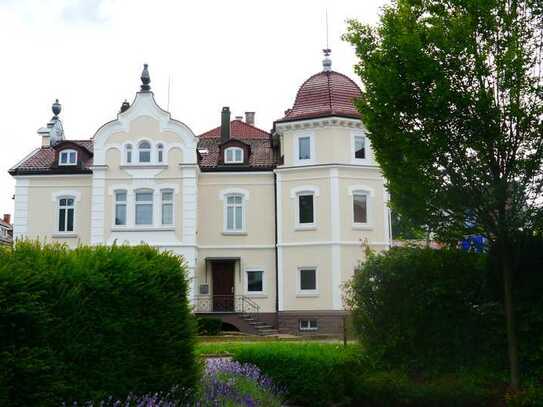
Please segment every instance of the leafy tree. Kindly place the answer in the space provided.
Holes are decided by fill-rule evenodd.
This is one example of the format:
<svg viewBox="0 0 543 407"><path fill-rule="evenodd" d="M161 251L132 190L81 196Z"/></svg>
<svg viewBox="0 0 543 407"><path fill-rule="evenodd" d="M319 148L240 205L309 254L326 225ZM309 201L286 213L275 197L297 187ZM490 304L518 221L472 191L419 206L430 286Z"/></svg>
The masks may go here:
<svg viewBox="0 0 543 407"><path fill-rule="evenodd" d="M345 38L355 46L359 62L355 68L364 85L363 94L357 103L374 149L388 183L395 208L403 215L421 224L426 224L442 238L452 241L467 233L485 233L493 247L503 276L507 335L512 387L518 389L520 379L512 293L512 264L513 250L519 231L531 229L541 216L541 192L543 185L543 87L542 83L543 7L541 0L397 0L384 8L379 24L375 27L350 20Z"/></svg>

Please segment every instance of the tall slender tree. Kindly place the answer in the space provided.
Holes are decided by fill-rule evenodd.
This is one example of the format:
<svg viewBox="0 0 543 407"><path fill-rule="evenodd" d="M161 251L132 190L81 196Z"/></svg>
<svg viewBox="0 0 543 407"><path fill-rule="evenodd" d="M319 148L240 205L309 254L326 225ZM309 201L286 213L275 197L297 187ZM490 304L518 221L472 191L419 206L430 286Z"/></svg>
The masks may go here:
<svg viewBox="0 0 543 407"><path fill-rule="evenodd" d="M363 94L357 103L378 161L387 179L395 209L402 215L428 225L444 239L455 239L469 233L484 233L496 250L504 284L504 303L512 388L520 386L519 361L512 292L512 262L516 237L519 232L529 230L541 216L543 179L543 86L542 82L543 4L542 0L396 0L384 8L378 26L372 26L349 20L345 38L355 46L359 62L355 68L364 85Z"/></svg>

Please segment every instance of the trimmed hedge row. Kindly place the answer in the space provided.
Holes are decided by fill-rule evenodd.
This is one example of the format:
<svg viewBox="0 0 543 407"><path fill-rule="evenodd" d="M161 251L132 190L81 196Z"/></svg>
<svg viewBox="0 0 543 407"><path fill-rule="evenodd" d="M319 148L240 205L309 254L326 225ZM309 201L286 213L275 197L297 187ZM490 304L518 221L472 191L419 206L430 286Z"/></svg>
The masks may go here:
<svg viewBox="0 0 543 407"><path fill-rule="evenodd" d="M21 406L48 406L66 402L103 399L109 396L120 397L132 392L139 394L170 390L174 385L186 389L195 387L198 373L194 352L195 324L189 310L185 270L178 256L160 252L150 247L82 247L72 250L60 245L42 245L36 242L20 242L11 250L0 250L0 405Z"/></svg>
<svg viewBox="0 0 543 407"><path fill-rule="evenodd" d="M285 388L289 401L296 405L319 406L326 406L338 403L345 403L349 405L380 406L480 406L490 405L500 398L499 389L489 375L477 373L458 375L445 375L415 379L402 370L387 370L369 357L357 346L344 347L330 344L282 344L268 343L243 346L232 349L235 359L241 362L255 364L277 384Z"/></svg>

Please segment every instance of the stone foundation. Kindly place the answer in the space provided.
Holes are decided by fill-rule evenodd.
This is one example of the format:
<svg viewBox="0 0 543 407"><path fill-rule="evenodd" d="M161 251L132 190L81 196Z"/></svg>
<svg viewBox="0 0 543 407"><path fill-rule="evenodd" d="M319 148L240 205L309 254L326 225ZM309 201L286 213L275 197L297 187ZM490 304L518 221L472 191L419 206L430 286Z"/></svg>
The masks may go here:
<svg viewBox="0 0 543 407"><path fill-rule="evenodd" d="M287 333L295 335L326 335L343 336L344 328L344 321L348 314L346 311L283 311L277 313L278 328L281 333ZM300 320L307 320L316 321L317 326L316 329L307 329L309 330L300 329Z"/></svg>

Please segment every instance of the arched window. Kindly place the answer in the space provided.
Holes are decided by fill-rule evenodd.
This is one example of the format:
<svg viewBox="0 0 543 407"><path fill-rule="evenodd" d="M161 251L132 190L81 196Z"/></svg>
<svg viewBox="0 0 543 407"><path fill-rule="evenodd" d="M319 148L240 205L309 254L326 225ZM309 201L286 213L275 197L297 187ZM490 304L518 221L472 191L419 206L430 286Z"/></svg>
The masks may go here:
<svg viewBox="0 0 543 407"><path fill-rule="evenodd" d="M132 163L132 146L131 144L127 144L125 147L125 152L126 162L128 163Z"/></svg>
<svg viewBox="0 0 543 407"><path fill-rule="evenodd" d="M161 143L157 145L157 160L160 164L161 163L164 161L164 147Z"/></svg>
<svg viewBox="0 0 543 407"><path fill-rule="evenodd" d="M151 147L150 143L146 141L142 141L141 143L140 141L138 148L139 158L139 162L144 163L149 163L151 160Z"/></svg>
<svg viewBox="0 0 543 407"><path fill-rule="evenodd" d="M72 165L76 165L77 163L77 151L72 149L65 149L67 150L62 150L59 154L59 165L63 166Z"/></svg>
<svg viewBox="0 0 543 407"><path fill-rule="evenodd" d="M230 147L224 150L224 162L227 163L243 163L244 159L243 154L243 149L238 147Z"/></svg>

